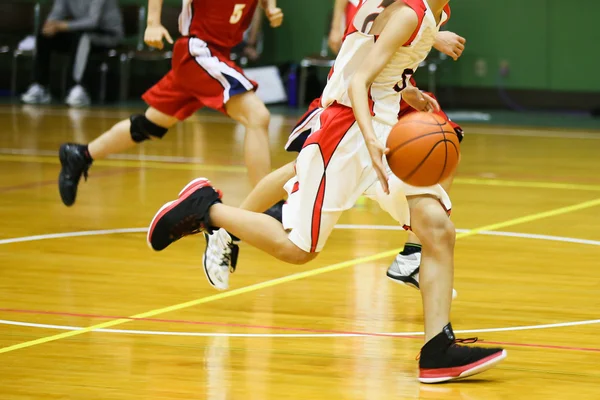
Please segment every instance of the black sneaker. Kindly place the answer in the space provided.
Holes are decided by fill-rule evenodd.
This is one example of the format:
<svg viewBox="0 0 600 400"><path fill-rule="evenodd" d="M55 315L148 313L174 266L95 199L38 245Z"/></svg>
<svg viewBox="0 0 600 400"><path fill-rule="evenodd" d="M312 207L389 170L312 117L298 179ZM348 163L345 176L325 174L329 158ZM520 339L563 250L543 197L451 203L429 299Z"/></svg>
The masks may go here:
<svg viewBox="0 0 600 400"><path fill-rule="evenodd" d="M421 350L419 362L419 381L423 383L436 383L459 379L474 375L489 369L507 357L507 351L501 348L492 348L461 346L456 343L474 343L478 338L456 340L450 322L440 333L425 344Z"/></svg>
<svg viewBox="0 0 600 400"><path fill-rule="evenodd" d="M286 201L282 200L281 200L266 211L263 213L272 217L280 222L282 222L282 208Z"/></svg>
<svg viewBox="0 0 600 400"><path fill-rule="evenodd" d="M179 194L178 199L167 203L161 207L152 220L147 235L147 243L154 251L161 251L172 243L185 236L205 231L212 231L209 216L209 210L212 205L221 202L222 193L214 189L206 178L199 178L189 182Z"/></svg>
<svg viewBox="0 0 600 400"><path fill-rule="evenodd" d="M61 144L59 151L59 157L61 164L61 170L59 176L59 190L62 201L66 206L70 206L74 204L77 194L78 184L82 175L86 181L88 176L88 171L92 163L85 154L85 146L71 143Z"/></svg>

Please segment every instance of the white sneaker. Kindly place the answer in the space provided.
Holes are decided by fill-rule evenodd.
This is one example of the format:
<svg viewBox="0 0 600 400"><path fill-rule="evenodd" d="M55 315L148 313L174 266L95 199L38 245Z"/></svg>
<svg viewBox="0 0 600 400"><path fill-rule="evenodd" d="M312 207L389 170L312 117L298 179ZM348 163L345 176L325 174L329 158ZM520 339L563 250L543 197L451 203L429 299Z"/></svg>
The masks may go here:
<svg viewBox="0 0 600 400"><path fill-rule="evenodd" d="M421 260L421 252L417 252L409 255L398 254L388 269L386 275L389 278L395 282L409 286L419 290L419 268ZM457 293L455 289L452 290L452 299L457 298Z"/></svg>
<svg viewBox="0 0 600 400"><path fill-rule="evenodd" d="M207 244L203 257L203 265L205 273L210 284L218 290L226 290L229 286L229 277L230 273L234 272L236 267L239 250L238 245L234 243L231 237L226 230L222 228L212 234L204 233Z"/></svg>
<svg viewBox="0 0 600 400"><path fill-rule="evenodd" d="M21 97L22 102L29 104L49 104L51 101L51 96L48 90L42 86L34 82L28 89Z"/></svg>
<svg viewBox="0 0 600 400"><path fill-rule="evenodd" d="M69 106L76 107L82 107L89 106L91 102L90 98L84 88L80 85L75 85L70 91L65 101Z"/></svg>

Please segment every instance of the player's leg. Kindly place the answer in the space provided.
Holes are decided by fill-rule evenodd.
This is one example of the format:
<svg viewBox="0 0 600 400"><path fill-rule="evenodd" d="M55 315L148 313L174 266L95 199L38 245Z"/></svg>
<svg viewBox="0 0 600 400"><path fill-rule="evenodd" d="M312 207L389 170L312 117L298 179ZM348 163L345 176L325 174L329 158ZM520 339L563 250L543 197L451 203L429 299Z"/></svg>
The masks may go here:
<svg viewBox="0 0 600 400"><path fill-rule="evenodd" d="M455 229L440 201L432 196L415 196L408 199L410 209L411 227L421 240L423 246L420 270L420 286L423 304L425 336L425 343L421 350L419 362L420 371L419 380L424 383L436 383L465 377L485 371L505 358L507 352L500 348L489 348L460 346L456 344L462 342L455 338L450 321L450 314L454 266Z"/></svg>
<svg viewBox="0 0 600 400"><path fill-rule="evenodd" d="M215 288L222 290L229 288L229 275L236 270L239 251L239 238L233 237L224 229L220 229L212 234L205 233L206 246L203 258L203 266L209 282ZM245 199L240 208L256 212L262 211L281 222L282 218L282 209L286 193L283 187L295 174L295 162L291 162L268 175L260 181L254 189ZM320 106L320 99L318 98L312 101L307 111L298 121L291 133L288 141L285 146L286 150L292 152L300 152L308 136L318 127L320 114L323 110Z"/></svg>
<svg viewBox="0 0 600 400"><path fill-rule="evenodd" d="M421 243L418 237L413 232L409 232L402 251L396 257L388 269L386 274L391 280L414 288L419 289L419 267L421 260ZM450 120L443 110L439 110L437 114L448 120L456 132L459 138L460 143L464 135L461 127ZM451 188L455 175L455 171L440 184L448 194ZM403 101L400 106L403 111L402 117L417 111ZM453 298L457 297L457 292L453 288ZM431 92L426 94L436 98Z"/></svg>
<svg viewBox="0 0 600 400"><path fill-rule="evenodd" d="M409 231L408 236L403 249L395 258L386 273L387 277L395 282L409 286L418 290L420 286L419 284L420 274L420 267L422 256L422 244L417 235L414 231ZM448 192L454 179L454 172L453 174L439 184ZM456 289L452 289L452 299L457 297Z"/></svg>
<svg viewBox="0 0 600 400"><path fill-rule="evenodd" d="M143 98L149 106L144 114L134 114L129 118L119 122L88 144L66 143L59 148L59 156L62 168L59 177L59 190L63 203L68 206L72 205L75 201L79 182L82 175L87 179L87 173L94 160L102 159L111 154L122 152L148 140L161 139L171 127L181 120L185 119L201 106L196 100L180 90L174 82L174 74L172 70L144 94Z"/></svg>
<svg viewBox="0 0 600 400"><path fill-rule="evenodd" d="M171 126L177 123L178 119L160 112L151 107L143 114L132 115L129 119L120 121L87 145L72 143L64 143L59 150L59 156L62 168L59 177L59 190L64 204L70 207L75 201L79 182L82 175L87 179L88 171L94 160L103 159L109 155L127 150L144 141L163 137Z"/></svg>
<svg viewBox="0 0 600 400"><path fill-rule="evenodd" d="M148 242L151 248L157 251L162 250L175 241L185 236L205 231L222 228L232 233L249 244L285 262L296 264L301 264L310 261L318 253L303 249L290 240L288 233L280 222L264 214L240 209L222 204L220 200L220 195L205 178L201 178L193 181L181 191L178 199L165 204L157 213L151 223L148 233Z"/></svg>
<svg viewBox="0 0 600 400"><path fill-rule="evenodd" d="M226 229L222 228L210 234L205 232L206 247L203 256L203 266L209 283L214 287L220 290L226 290L229 285L229 275L236 270L239 251L239 238L230 234ZM286 196L284 188L285 183L294 177L294 161L272 172L260 181L242 203L239 208L245 210L259 213L267 209L271 210L278 209L279 215L275 216L270 213L264 212L268 215L281 223L282 219L282 209L278 207L269 207Z"/></svg>
<svg viewBox="0 0 600 400"><path fill-rule="evenodd" d="M367 163L360 157L352 157L351 153L365 150L357 144L362 139L351 109L343 106L330 109L326 126L322 127L321 134L310 137L314 142L304 147L296 161L296 176L285 184L289 199L283 209L283 223L265 215L222 205L218 199L205 199L206 195L214 191L204 178L194 181L181 191L179 198L167 204L155 215L148 232L148 241L152 248L159 251L184 236L217 227L223 228L248 243L284 261L292 263L303 263L311 260L322 248L343 210L351 207L363 190L359 188Z"/></svg>
<svg viewBox="0 0 600 400"><path fill-rule="evenodd" d="M244 148L245 162L248 169L248 174L252 185L256 185L262 178L269 174L271 170L270 150L269 146L268 131L270 116L269 112L264 104L253 91L249 91L231 97L225 106L226 111L229 116L244 126L246 131Z"/></svg>

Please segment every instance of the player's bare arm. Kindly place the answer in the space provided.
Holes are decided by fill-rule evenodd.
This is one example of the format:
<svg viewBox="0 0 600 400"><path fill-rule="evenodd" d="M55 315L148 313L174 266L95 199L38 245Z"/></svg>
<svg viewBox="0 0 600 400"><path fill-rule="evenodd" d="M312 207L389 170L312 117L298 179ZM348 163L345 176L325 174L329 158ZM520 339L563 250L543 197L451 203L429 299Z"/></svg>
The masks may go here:
<svg viewBox="0 0 600 400"><path fill-rule="evenodd" d="M282 24L284 15L281 9L276 6L276 0L260 0L260 4L262 8L263 8L268 19L271 27L275 28L280 26Z"/></svg>
<svg viewBox="0 0 600 400"><path fill-rule="evenodd" d="M148 0L148 8L147 27L145 31L144 40L147 45L161 50L164 46L163 39L167 41L168 43L173 44L173 40L168 31L161 23L162 5L164 0Z"/></svg>
<svg viewBox="0 0 600 400"><path fill-rule="evenodd" d="M329 35L328 40L328 44L332 51L337 54L339 52L343 38L343 33L344 29L343 24L344 13L346 8L348 5L349 0L335 0L334 5L333 13Z"/></svg>
<svg viewBox="0 0 600 400"><path fill-rule="evenodd" d="M434 46L435 49L449 56L455 61L461 56L465 48L466 39L455 33L450 31L440 31L436 36Z"/></svg>
<svg viewBox="0 0 600 400"><path fill-rule="evenodd" d="M363 135L375 169L384 191L389 194L387 177L382 158L388 151L375 135L371 120L371 115L368 100L368 89L388 63L398 48L408 41L418 25L418 18L415 12L409 7L396 3L387 10L381 13L378 18L385 17L386 11L390 13L387 21L383 27L377 41L366 58L352 78L349 89L349 95L355 117ZM377 34L378 25L376 20L370 33Z"/></svg>

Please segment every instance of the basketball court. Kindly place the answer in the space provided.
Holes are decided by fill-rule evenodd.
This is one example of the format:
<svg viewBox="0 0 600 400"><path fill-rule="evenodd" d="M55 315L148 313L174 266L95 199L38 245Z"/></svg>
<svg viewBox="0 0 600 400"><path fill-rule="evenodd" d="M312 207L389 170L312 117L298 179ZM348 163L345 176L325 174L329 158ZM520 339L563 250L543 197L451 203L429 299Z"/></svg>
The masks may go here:
<svg viewBox="0 0 600 400"><path fill-rule="evenodd" d="M286 265L242 243L240 258L228 292L216 292L207 282L201 267L204 239L200 236L185 239L157 254L146 246L145 230L157 209L192 179L204 175L224 192L224 203L238 205L250 189L243 164L243 129L217 113L202 113L171 130L164 139L94 164L73 208L61 204L56 183L60 167L57 156L58 144L67 141L88 142L134 110L123 109L76 110L0 106L0 261L0 398L10 400L39 399L470 399L600 399L600 268L600 130L466 124L459 173L452 190L453 220L459 230L456 251L455 287L459 295L453 303L453 325L459 338L477 337L482 345L500 345L508 349L508 358L496 368L465 381L439 385L418 384L416 357L422 344L422 313L419 292L386 279L385 272L407 235L375 203L363 199L344 215L321 255L314 262L303 266ZM270 132L274 168L294 158L281 150L296 117L274 114Z"/></svg>

